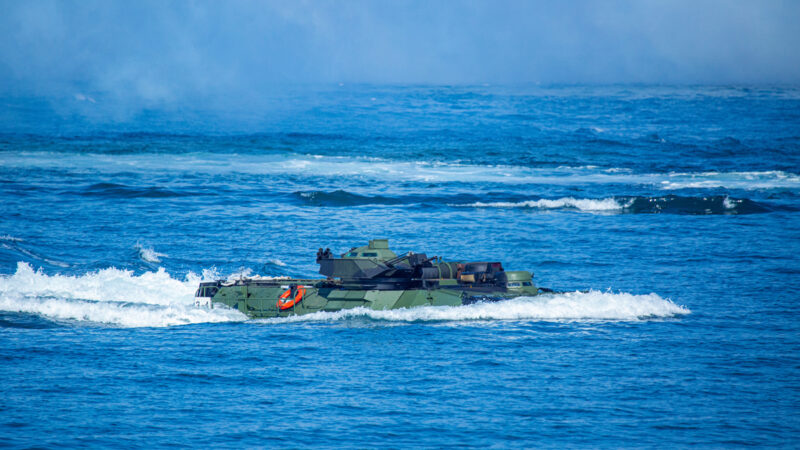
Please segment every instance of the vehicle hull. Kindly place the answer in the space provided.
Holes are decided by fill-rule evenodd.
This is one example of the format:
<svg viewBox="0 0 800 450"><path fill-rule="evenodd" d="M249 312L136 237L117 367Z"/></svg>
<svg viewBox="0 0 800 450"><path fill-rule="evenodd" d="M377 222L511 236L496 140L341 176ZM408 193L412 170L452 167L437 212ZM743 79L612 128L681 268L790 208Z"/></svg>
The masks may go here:
<svg viewBox="0 0 800 450"><path fill-rule="evenodd" d="M239 311L252 318L267 318L309 314L324 311L330 312L361 307L376 310L387 310L425 306L458 306L483 301L499 301L521 296L531 296L541 293L535 286L526 287L515 291L480 288L471 289L463 286L441 287L418 289L353 289L325 281L314 280L285 279L278 281L269 281L241 280L225 285L218 282L201 284L201 288L216 288L212 295L201 298L208 304L221 304ZM303 287L304 292L301 299L289 308L281 309L278 305L281 295L294 286Z"/></svg>

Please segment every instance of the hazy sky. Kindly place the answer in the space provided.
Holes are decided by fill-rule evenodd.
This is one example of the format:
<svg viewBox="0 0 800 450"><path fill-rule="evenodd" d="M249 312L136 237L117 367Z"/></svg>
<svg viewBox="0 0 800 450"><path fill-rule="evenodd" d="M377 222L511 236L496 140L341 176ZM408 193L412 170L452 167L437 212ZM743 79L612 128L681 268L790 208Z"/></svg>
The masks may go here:
<svg viewBox="0 0 800 450"><path fill-rule="evenodd" d="M334 83L371 82L456 84L461 83L800 83L800 1L738 0L466 1L137 1L85 0L76 1L0 0L0 85L4 92L46 94L57 92L124 92L141 99L164 100L200 92L258 91L286 83Z"/></svg>

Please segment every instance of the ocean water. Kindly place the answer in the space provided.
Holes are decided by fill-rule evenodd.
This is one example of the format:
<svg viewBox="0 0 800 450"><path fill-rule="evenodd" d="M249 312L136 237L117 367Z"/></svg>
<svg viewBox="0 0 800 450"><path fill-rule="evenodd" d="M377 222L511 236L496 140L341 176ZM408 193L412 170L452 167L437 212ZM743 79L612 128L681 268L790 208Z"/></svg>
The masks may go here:
<svg viewBox="0 0 800 450"><path fill-rule="evenodd" d="M120 105L99 93L71 93L58 98L7 97L0 109L0 446L224 447L431 447L454 446L536 447L798 446L800 439L800 89L790 87L540 86L340 86L292 87L258 99L214 99L202 104ZM315 277L317 247L343 252L372 238L388 238L395 251L411 250L452 259L503 261L505 267L534 271L537 285L567 292L499 303L389 311L356 310L274 320L249 320L232 309L195 309L192 296L199 280L251 275Z"/></svg>

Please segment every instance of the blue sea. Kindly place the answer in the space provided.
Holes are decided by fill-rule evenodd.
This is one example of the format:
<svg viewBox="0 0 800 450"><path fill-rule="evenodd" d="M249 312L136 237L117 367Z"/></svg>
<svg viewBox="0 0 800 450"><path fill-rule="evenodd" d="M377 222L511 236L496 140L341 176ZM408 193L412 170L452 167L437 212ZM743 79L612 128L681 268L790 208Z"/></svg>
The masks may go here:
<svg viewBox="0 0 800 450"><path fill-rule="evenodd" d="M0 446L7 447L553 447L799 447L800 438L800 88L775 86L454 86L344 85L285 86L258 98L213 98L189 103L131 104L99 92L69 92L60 96L8 96L0 100ZM192 297L199 281L244 276L318 277L315 253L322 246L340 254L373 238L388 238L394 251L416 251L453 260L502 261L505 268L533 271L537 285L565 292L489 304L386 311L353 310L282 319L250 320L234 310L196 308Z"/></svg>

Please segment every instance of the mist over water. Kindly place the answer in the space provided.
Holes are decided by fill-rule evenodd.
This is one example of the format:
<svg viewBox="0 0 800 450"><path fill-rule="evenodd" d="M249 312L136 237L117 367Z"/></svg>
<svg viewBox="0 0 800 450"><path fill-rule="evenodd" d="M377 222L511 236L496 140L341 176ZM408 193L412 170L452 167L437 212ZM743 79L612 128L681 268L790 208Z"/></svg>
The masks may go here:
<svg viewBox="0 0 800 450"><path fill-rule="evenodd" d="M635 83L658 84L790 84L800 82L800 56L793 49L800 41L796 20L800 15L800 5L790 1L597 1L555 2L535 1L405 2L365 1L341 2L181 2L57 1L36 0L27 2L3 1L0 22L0 94L7 97L34 97L69 116L92 116L97 110L119 119L166 109L179 116L188 108L236 115L289 110L298 84L349 85L354 83L397 84L584 84Z"/></svg>

